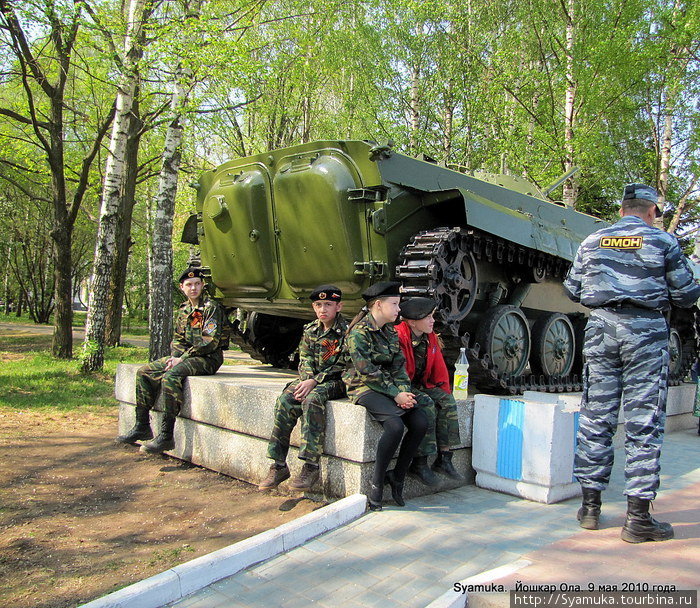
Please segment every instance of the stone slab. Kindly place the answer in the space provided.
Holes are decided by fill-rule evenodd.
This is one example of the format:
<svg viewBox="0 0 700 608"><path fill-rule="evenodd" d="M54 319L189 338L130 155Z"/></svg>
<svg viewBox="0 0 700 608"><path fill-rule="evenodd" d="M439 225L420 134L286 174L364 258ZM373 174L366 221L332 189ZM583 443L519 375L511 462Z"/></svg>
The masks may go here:
<svg viewBox="0 0 700 608"><path fill-rule="evenodd" d="M269 438L272 432L275 401L287 383L296 376L288 372L274 370L265 366L224 366L214 376L189 377L185 383L185 401L179 416L256 437ZM382 428L370 418L363 407L342 399L328 402L326 408L326 433L323 452L355 462L373 462ZM139 366L134 364L119 364L115 384L115 396L122 403L135 404L135 375ZM471 399L457 401L460 441L456 447L471 447L473 404ZM291 436L291 445L300 447L300 432L298 423ZM158 400L155 409L162 409L162 399Z"/></svg>
<svg viewBox="0 0 700 608"><path fill-rule="evenodd" d="M271 462L266 456L268 440L180 417L177 418L174 435L176 447L166 454L257 485L267 474ZM370 461L360 463L324 453L320 461L321 473L319 482L309 493L321 495L328 501L358 493L366 494L369 490L374 463ZM471 467L471 448L461 448L454 451L453 462L456 468L465 478L465 482L457 482L438 473L441 484L434 488L429 488L410 476L405 480L404 497L409 498L455 488L468 483L473 483L474 473ZM133 426L135 419L135 406L121 402L119 417L119 433L124 433ZM293 477L298 474L303 463L298 457L298 448L291 447L287 461ZM160 422L162 413L154 410L151 414L151 423L154 429ZM385 489L385 500L391 499L388 485ZM289 482L284 482L279 489L286 490Z"/></svg>

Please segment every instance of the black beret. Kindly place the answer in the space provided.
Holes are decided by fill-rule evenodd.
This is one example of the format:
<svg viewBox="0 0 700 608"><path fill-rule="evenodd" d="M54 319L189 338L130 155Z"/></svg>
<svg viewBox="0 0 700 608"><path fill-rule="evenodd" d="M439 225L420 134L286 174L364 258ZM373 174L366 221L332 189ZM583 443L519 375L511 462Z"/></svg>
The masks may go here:
<svg viewBox="0 0 700 608"><path fill-rule="evenodd" d="M413 297L403 302L400 307L401 315L404 319L417 320L423 319L436 309L437 303L432 299L424 297Z"/></svg>
<svg viewBox="0 0 700 608"><path fill-rule="evenodd" d="M204 274L201 268L194 267L190 267L181 274L179 278L179 283L183 283L186 280L190 278L197 278L204 279Z"/></svg>
<svg viewBox="0 0 700 608"><path fill-rule="evenodd" d="M312 291L309 297L311 301L327 300L339 302L342 298L342 292L336 285L329 284L319 286Z"/></svg>
<svg viewBox="0 0 700 608"><path fill-rule="evenodd" d="M399 290L400 286L400 282L383 281L372 285L363 292L362 296L367 302L380 297L396 297L401 295Z"/></svg>

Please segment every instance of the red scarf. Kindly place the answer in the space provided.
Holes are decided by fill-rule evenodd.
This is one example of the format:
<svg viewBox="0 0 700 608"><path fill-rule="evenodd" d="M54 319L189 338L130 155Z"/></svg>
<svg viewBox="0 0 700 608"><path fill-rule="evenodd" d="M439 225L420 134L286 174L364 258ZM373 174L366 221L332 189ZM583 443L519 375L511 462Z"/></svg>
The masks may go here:
<svg viewBox="0 0 700 608"><path fill-rule="evenodd" d="M428 336L427 361L421 383L425 388L439 388L450 394L449 374L435 333L431 332ZM395 326L399 338L400 344L406 363L406 370L410 379L413 380L415 373L415 362L412 343L411 329L405 321Z"/></svg>

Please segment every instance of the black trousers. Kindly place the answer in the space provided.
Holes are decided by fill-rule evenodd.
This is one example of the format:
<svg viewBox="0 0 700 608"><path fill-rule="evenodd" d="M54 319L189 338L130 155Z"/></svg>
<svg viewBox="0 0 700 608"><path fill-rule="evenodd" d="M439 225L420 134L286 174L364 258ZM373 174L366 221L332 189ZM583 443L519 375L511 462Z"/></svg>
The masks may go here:
<svg viewBox="0 0 700 608"><path fill-rule="evenodd" d="M399 452L394 470L397 481L403 480L423 438L427 431L429 425L428 418L422 408L415 407L410 409L401 410L401 415L386 416L380 423L384 429L379 440L372 481L373 485L381 487L384 483L384 478L392 457L399 447ZM397 406L392 399L385 395L371 391L359 397L356 402L372 412L386 410L391 405Z"/></svg>

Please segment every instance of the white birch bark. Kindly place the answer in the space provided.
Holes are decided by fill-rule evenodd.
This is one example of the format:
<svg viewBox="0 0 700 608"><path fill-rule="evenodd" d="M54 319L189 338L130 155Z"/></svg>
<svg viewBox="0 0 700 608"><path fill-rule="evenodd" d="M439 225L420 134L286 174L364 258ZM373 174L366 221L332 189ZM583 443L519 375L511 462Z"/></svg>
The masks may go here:
<svg viewBox="0 0 700 608"><path fill-rule="evenodd" d="M574 168L574 138L576 83L574 73L575 18L575 0L567 0L566 27L566 81L565 104L564 155L564 171L567 172ZM577 195L574 177L570 177L565 182L563 188L563 203L567 206L573 208Z"/></svg>
<svg viewBox="0 0 700 608"><path fill-rule="evenodd" d="M153 212L150 277L149 308L150 358L156 358L169 355L169 344L172 337L172 320L173 300L172 295L173 261L172 239L173 221L179 169L181 157L181 146L183 130L182 119L183 108L187 101L191 77L191 72L180 67L177 72L171 103L171 119L166 133L162 164Z"/></svg>
<svg viewBox="0 0 700 608"><path fill-rule="evenodd" d="M128 19L124 45L123 71L121 75L117 93L116 110L107 158L103 185L100 215L93 268L90 283L90 287L83 353L82 371L94 371L102 368L104 357L104 346L110 278L114 264L116 245L116 232L119 207L124 178L126 144L128 136L130 115L137 83L138 74L135 47L140 42L146 0L130 0L128 7Z"/></svg>

